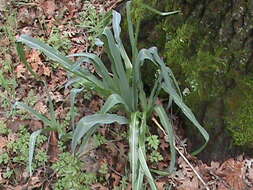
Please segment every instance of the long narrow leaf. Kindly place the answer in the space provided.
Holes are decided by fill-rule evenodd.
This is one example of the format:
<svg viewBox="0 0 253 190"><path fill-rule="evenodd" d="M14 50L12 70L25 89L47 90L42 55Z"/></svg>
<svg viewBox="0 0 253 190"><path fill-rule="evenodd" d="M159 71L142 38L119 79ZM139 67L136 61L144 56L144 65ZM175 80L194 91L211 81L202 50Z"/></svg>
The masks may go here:
<svg viewBox="0 0 253 190"><path fill-rule="evenodd" d="M180 11L176 11L166 12L161 12L147 5L148 4L141 3L141 6L144 8L148 9L148 10L157 14L161 16L167 16L175 14L180 13Z"/></svg>
<svg viewBox="0 0 253 190"><path fill-rule="evenodd" d="M193 113L188 106L185 105L182 99L182 98L177 92L173 84L173 79L171 79L169 73L168 74L168 69L163 61L159 56L156 48L150 48L150 50L152 53L157 63L161 66L161 70L163 77L164 81L162 84L162 88L171 96L173 100L182 111L185 115L197 128L205 140L205 142L202 146L192 153L194 155L198 154L200 152L204 149L207 144L209 140L209 135L206 131L199 123L195 117Z"/></svg>
<svg viewBox="0 0 253 190"><path fill-rule="evenodd" d="M29 148L29 155L28 166L30 177L32 176L32 162L35 148L36 140L36 139L40 134L42 131L42 129L38 130L32 133L30 137Z"/></svg>
<svg viewBox="0 0 253 190"><path fill-rule="evenodd" d="M129 142L130 148L130 154L129 152L130 160L129 158L130 162L131 172L132 178L131 176L132 182L132 187L135 187L135 184L137 180L138 172L139 169L138 164L138 138L139 132L138 127L139 129L139 123L138 112L136 112L131 115L131 121L129 126L130 128Z"/></svg>
<svg viewBox="0 0 253 190"><path fill-rule="evenodd" d="M32 68L27 62L25 55L23 44L22 44L19 42L17 42L16 45L17 52L19 56L20 59L26 67L30 73L35 77L33 78L39 79L40 77L34 72Z"/></svg>
<svg viewBox="0 0 253 190"><path fill-rule="evenodd" d="M79 57L83 57L91 59L93 61L90 63L93 63L96 69L96 70L102 77L106 82L107 86L111 88L115 87L115 86L111 77L110 76L108 71L104 64L98 56L94 54L90 53L78 53L76 54L72 54L68 56L71 57L77 57L77 56Z"/></svg>
<svg viewBox="0 0 253 190"><path fill-rule="evenodd" d="M171 159L170 163L169 172L172 173L174 171L176 162L176 158L175 141L175 136L173 130L173 128L171 122L168 117L164 109L161 105L157 105L155 108L155 110L159 117L163 127L164 127L167 133L170 146L171 155Z"/></svg>
<svg viewBox="0 0 253 190"><path fill-rule="evenodd" d="M94 126L96 127L91 128L84 136L82 139L82 142L78 150L77 154L79 157L83 157L81 156L84 155L90 150L90 147L88 143L90 138L91 138L91 135L93 135L95 131L96 131L99 126Z"/></svg>
<svg viewBox="0 0 253 190"><path fill-rule="evenodd" d="M74 108L75 103L76 95L82 91L83 89L84 88L77 89L75 88L71 90L70 97L70 117L72 129L74 129L74 128L75 112L74 110L75 106Z"/></svg>
<svg viewBox="0 0 253 190"><path fill-rule="evenodd" d="M138 140L139 142L139 148L141 148L143 153L146 154L145 145L146 139L147 125L146 121L147 123L147 113L145 112L143 112L141 118L141 123L140 127ZM137 182L135 183L136 189L142 189L143 184L144 172L142 167L139 167ZM145 160L146 160L146 156L144 155L145 156Z"/></svg>
<svg viewBox="0 0 253 190"><path fill-rule="evenodd" d="M24 43L30 47L33 48L37 49L41 51L46 54L49 58L54 60L60 63L65 68L69 68L73 63L66 57L62 55L59 51L52 47L44 43L37 39L35 39L27 35L21 35L19 39L16 41Z"/></svg>
<svg viewBox="0 0 253 190"><path fill-rule="evenodd" d="M207 144L209 140L209 135L206 131L199 123L196 119L194 115L188 106L185 105L180 97L176 92L174 88L171 87L171 86L164 83L163 82L162 87L163 89L172 96L174 101L182 111L185 115L198 129L200 133L201 133L205 140L205 142L202 146L192 153L194 155L198 154L200 152L204 149Z"/></svg>
<svg viewBox="0 0 253 190"><path fill-rule="evenodd" d="M122 97L117 94L113 94L109 96L106 101L102 108L101 107L100 113L106 113L112 108L116 105L118 104L122 104L124 105L127 112L129 112L130 111L128 106L124 100L123 101Z"/></svg>
<svg viewBox="0 0 253 190"><path fill-rule="evenodd" d="M75 150L77 145L81 139L89 130L97 125L102 124L109 124L117 122L117 123L122 124L127 124L128 122L128 121L125 117L114 114L93 114L95 115L91 115L83 117L78 123L74 132L71 145L72 151L73 153Z"/></svg>
<svg viewBox="0 0 253 190"><path fill-rule="evenodd" d="M143 151L140 147L138 150L138 152L139 160L144 173L147 178L148 181L150 185L152 190L157 190L157 187L153 178L147 165Z"/></svg>
<svg viewBox="0 0 253 190"><path fill-rule="evenodd" d="M115 66L116 72L117 75L120 81L119 87L120 89L120 94L131 109L131 110L135 109L132 107L132 100L129 82L131 80L127 78L127 74L124 68L120 54L119 48L116 44L111 31L107 28L106 28L103 33L107 38L108 43L109 47L113 60L113 65Z"/></svg>
<svg viewBox="0 0 253 190"><path fill-rule="evenodd" d="M106 88L105 87L103 83L90 73L89 72L84 70L83 68L77 71L78 70L71 70L74 68L72 68L74 63L69 59L65 56L60 53L59 51L52 47L44 43L37 39L35 39L27 35L21 35L17 42L21 42L24 43L30 47L33 48L37 49L41 51L51 59L58 62L63 68L72 73L76 75L84 78L87 79L92 82L97 86L102 89Z"/></svg>
<svg viewBox="0 0 253 190"><path fill-rule="evenodd" d="M135 63L135 60L137 56L137 51L136 40L135 38L133 26L131 18L131 9L130 4L131 6L131 1L128 1L126 4L127 19L128 27L129 36L132 50L132 63Z"/></svg>
<svg viewBox="0 0 253 190"><path fill-rule="evenodd" d="M14 109L15 107L23 109L33 114L36 118L40 120L45 124L49 126L51 125L51 121L49 119L42 115L37 112L37 111L25 104L20 102L16 102L14 105Z"/></svg>
<svg viewBox="0 0 253 190"><path fill-rule="evenodd" d="M113 23L112 21L113 26L114 36L117 43L118 43L120 52L123 59L124 60L126 69L129 75L131 74L132 65L130 60L129 57L128 57L122 42L120 36L121 31L120 24L121 20L121 16L118 12L114 11L113 12Z"/></svg>

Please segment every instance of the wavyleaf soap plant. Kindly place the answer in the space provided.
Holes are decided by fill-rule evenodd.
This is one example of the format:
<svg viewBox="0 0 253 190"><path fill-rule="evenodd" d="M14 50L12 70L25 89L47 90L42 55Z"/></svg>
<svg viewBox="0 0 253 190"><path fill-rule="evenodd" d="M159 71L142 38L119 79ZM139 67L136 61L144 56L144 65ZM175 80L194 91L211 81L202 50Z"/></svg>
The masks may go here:
<svg viewBox="0 0 253 190"><path fill-rule="evenodd" d="M80 53L71 55L67 57L62 55L60 52L36 39L30 37L26 35L21 36L18 41L41 51L51 59L57 62L71 74L72 78L70 83L77 82L83 84L107 98L99 113L83 117L77 124L74 129L71 146L73 153L80 153L85 144L93 133L98 128L103 124L110 124L116 122L120 124L125 124L129 126L129 143L130 147L129 158L131 170L131 176L132 188L135 190L142 189L144 177L145 176L152 190L157 189L155 181L147 164L146 149L145 144L149 128L148 123L154 113L159 117L161 125L165 130L169 140L171 156L170 165L166 172L169 174L174 171L176 161L175 138L171 120L162 105L158 104L159 93L162 90L166 92L170 98L170 103L174 102L191 122L196 126L205 139L205 143L193 153L197 154L204 148L209 139L209 135L198 122L190 109L184 104L179 88L172 72L159 56L156 47L152 47L148 49L137 50L137 33L133 26L131 19L130 2L127 2L126 8L129 37L132 50L131 57L127 54L120 37L121 29L120 24L121 20L121 16L118 12L113 11L112 31L108 27L104 30L103 34L105 38L104 45L111 64L111 74L97 55L90 53ZM145 94L140 68L148 62L154 63L156 70L155 82L150 94ZM125 116L108 113L114 108L119 105L125 110ZM86 62L92 63L97 71L95 75L80 65ZM69 59L69 57L81 57L78 61L74 62ZM78 151L76 150L80 142L81 144Z"/></svg>

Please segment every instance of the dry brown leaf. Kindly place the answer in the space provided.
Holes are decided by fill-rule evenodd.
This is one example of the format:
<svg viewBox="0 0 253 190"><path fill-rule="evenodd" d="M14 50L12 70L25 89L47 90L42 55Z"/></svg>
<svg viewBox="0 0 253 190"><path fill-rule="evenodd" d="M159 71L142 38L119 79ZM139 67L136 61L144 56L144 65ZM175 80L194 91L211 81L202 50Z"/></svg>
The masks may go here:
<svg viewBox="0 0 253 190"><path fill-rule="evenodd" d="M53 92L50 92L50 95L52 99L56 102L60 102L64 101L64 97L63 96L59 91L54 91L56 92L51 93Z"/></svg>
<svg viewBox="0 0 253 190"><path fill-rule="evenodd" d="M48 67L44 65L42 66L43 68L43 74L46 76L50 76L51 74L51 69Z"/></svg>
<svg viewBox="0 0 253 190"><path fill-rule="evenodd" d="M101 190L110 190L108 188L99 183L97 183L92 185L91 184L92 189Z"/></svg>
<svg viewBox="0 0 253 190"><path fill-rule="evenodd" d="M197 178L198 177L193 177L192 179L188 178L185 179L181 185L177 187L177 190L199 190L199 182Z"/></svg>
<svg viewBox="0 0 253 190"><path fill-rule="evenodd" d="M218 190L230 190L230 188L225 186L225 184L221 183L219 183L217 189Z"/></svg>
<svg viewBox="0 0 253 190"><path fill-rule="evenodd" d="M43 125L41 121L37 120L31 120L29 125L29 129L33 132L43 128Z"/></svg>
<svg viewBox="0 0 253 190"><path fill-rule="evenodd" d="M167 142L163 139L161 139L161 145L160 146L163 151L165 151L169 146Z"/></svg>
<svg viewBox="0 0 253 190"><path fill-rule="evenodd" d="M5 11L7 7L7 2L9 1L5 0L0 0L0 11Z"/></svg>
<svg viewBox="0 0 253 190"><path fill-rule="evenodd" d="M108 152L110 152L110 156L114 157L118 155L118 151L114 144L115 143L109 142L106 144L106 148L108 149Z"/></svg>
<svg viewBox="0 0 253 190"><path fill-rule="evenodd" d="M26 186L21 185L23 186L19 185L15 187L14 186L14 190L22 190L26 189Z"/></svg>
<svg viewBox="0 0 253 190"><path fill-rule="evenodd" d="M34 20L35 16L32 12L31 10L27 9L27 7L22 7L18 9L18 17L17 17L20 22L30 25L32 22L33 24L33 18Z"/></svg>
<svg viewBox="0 0 253 190"><path fill-rule="evenodd" d="M164 190L164 185L168 184L164 181L158 181L160 182L156 182L156 183L158 190Z"/></svg>
<svg viewBox="0 0 253 190"><path fill-rule="evenodd" d="M34 109L38 111L39 113L44 114L48 112L47 106L41 101L39 101L35 104Z"/></svg>
<svg viewBox="0 0 253 190"><path fill-rule="evenodd" d="M38 65L42 65L42 62L40 57L41 53L38 51L34 49L32 49L29 54L28 57L28 59L27 60L31 63L37 63Z"/></svg>
<svg viewBox="0 0 253 190"><path fill-rule="evenodd" d="M44 10L45 14L50 17L54 16L55 12L55 11L57 8L57 7L54 0L46 0L48 1L43 1L45 2L41 3L40 7Z"/></svg>
<svg viewBox="0 0 253 190"><path fill-rule="evenodd" d="M6 137L4 137L0 136L0 154L2 149L3 151L3 149L8 143L8 141Z"/></svg>
<svg viewBox="0 0 253 190"><path fill-rule="evenodd" d="M120 184L121 176L118 175L114 173L112 173L111 176L114 180L113 185L113 187L115 187L119 185Z"/></svg>
<svg viewBox="0 0 253 190"><path fill-rule="evenodd" d="M43 183L43 179L42 181L38 176L33 176L35 177L31 177L28 184L26 185L28 186L27 190L33 190L33 189L41 187Z"/></svg>
<svg viewBox="0 0 253 190"><path fill-rule="evenodd" d="M4 184L6 180L2 177L3 172L1 170L0 173L0 184Z"/></svg>
<svg viewBox="0 0 253 190"><path fill-rule="evenodd" d="M194 173L188 164L184 161L182 157L179 157L178 160L179 167L182 168L182 173L183 173L185 177L190 178L194 177L195 175Z"/></svg>
<svg viewBox="0 0 253 190"><path fill-rule="evenodd" d="M248 171L247 176L250 181L253 182L253 168L250 168Z"/></svg>
<svg viewBox="0 0 253 190"><path fill-rule="evenodd" d="M19 129L21 126L29 126L30 124L30 120L15 120L7 123L7 127L12 130L13 133L16 133Z"/></svg>
<svg viewBox="0 0 253 190"><path fill-rule="evenodd" d="M127 150L128 152L128 145L125 144L121 142L117 142L117 145L119 149L119 158L124 158L124 155L125 157Z"/></svg>
<svg viewBox="0 0 253 190"><path fill-rule="evenodd" d="M27 71L24 65L23 64L20 64L16 67L15 71L17 78L25 78L24 75L24 73L28 72Z"/></svg>
<svg viewBox="0 0 253 190"><path fill-rule="evenodd" d="M237 161L233 159L228 159L230 160L225 161L218 170L217 173L217 175L223 176L223 178L231 187L232 188L238 190L244 190L246 187L246 185L244 181L245 173L244 162L240 161Z"/></svg>

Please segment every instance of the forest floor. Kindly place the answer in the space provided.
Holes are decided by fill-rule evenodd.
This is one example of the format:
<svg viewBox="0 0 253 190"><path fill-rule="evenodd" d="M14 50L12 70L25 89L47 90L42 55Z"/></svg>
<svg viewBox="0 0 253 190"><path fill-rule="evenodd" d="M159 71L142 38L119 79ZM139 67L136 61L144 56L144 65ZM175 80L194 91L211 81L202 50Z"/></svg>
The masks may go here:
<svg viewBox="0 0 253 190"><path fill-rule="evenodd" d="M42 114L48 115L49 111L47 103L47 89L53 100L57 117L67 131L72 130L69 117L71 88L64 88L68 80L67 73L54 62L50 62L40 52L26 48L26 57L32 68L39 76L46 80L48 84L47 88L30 74L24 64L20 61L15 48L16 38L22 34L27 34L37 38L55 47L60 51L66 54L81 52L93 52L101 56L103 49L95 46L97 37L103 32L104 24L102 20L108 12L119 5L122 0L92 0L88 1L78 0L25 0L21 1L15 0L0 0L0 189L14 190L31 189L72 189L97 189L103 190L110 189L117 190L132 189L128 179L129 172L127 159L128 155L127 128L116 125L112 127L102 128L94 135L88 152L80 161L65 152L70 152L70 140L58 141L58 137L53 132L49 132L48 136L41 135L40 144L37 145L33 174L30 178L27 170L29 138L31 133L39 129L43 128L43 124L26 111L13 109L13 104L17 101L24 102ZM187 138L183 138L179 120L175 115L174 127L179 138L178 145L177 169L171 176L155 176L158 189L195 190L201 189L222 190L253 190L253 159L242 156L231 158L223 162L213 161L208 164L187 153ZM89 91L84 91L76 96L75 111L77 119L99 111L103 101L99 96ZM160 141L158 150L163 159L159 159L154 155L149 155L149 167L161 170L169 166L170 159L169 146L159 131L154 131L154 139L158 138ZM82 175L86 182L77 180ZM94 72L94 68L89 64L89 69ZM72 186L75 181L76 186Z"/></svg>

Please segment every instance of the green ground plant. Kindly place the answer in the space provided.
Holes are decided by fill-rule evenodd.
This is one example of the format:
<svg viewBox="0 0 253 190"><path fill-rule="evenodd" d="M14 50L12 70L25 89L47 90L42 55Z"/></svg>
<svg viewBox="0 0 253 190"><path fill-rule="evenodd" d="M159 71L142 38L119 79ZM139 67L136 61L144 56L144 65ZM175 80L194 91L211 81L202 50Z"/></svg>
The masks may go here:
<svg viewBox="0 0 253 190"><path fill-rule="evenodd" d="M68 190L72 189L77 190L91 190L90 185L97 182L97 178L95 173L91 173L85 172L82 171L83 165L83 163L74 156L67 152L66 152L59 155L59 161L52 165L52 169L53 169L57 172L58 176L58 180L57 181L54 185L54 189L57 190Z"/></svg>
<svg viewBox="0 0 253 190"><path fill-rule="evenodd" d="M147 138L147 146L149 150L150 148L151 152L149 156L149 160L152 162L156 163L163 160L163 158L159 151L158 150L158 146L159 148L160 141L157 135L152 135L148 137Z"/></svg>
<svg viewBox="0 0 253 190"><path fill-rule="evenodd" d="M31 176L32 174L33 168L32 166L36 141L38 141L38 137L43 133L47 134L50 131L55 131L60 135L61 139L65 139L63 138L67 136L66 131L64 127L56 117L56 115L52 101L50 96L48 96L49 100L49 106L50 114L49 118L37 112L37 111L30 107L28 105L21 102L16 102L14 105L15 108L18 108L23 109L29 112L35 116L38 119L42 121L45 127L34 132L28 137L27 142L29 146L29 152L28 167L30 175ZM36 156L35 154L35 160L36 158L37 154Z"/></svg>
<svg viewBox="0 0 253 190"><path fill-rule="evenodd" d="M15 175L15 173L14 169L9 169L12 167L8 167L14 164L18 164L19 166L26 167L29 159L29 144L30 134L25 126L21 126L17 132L14 139L8 142L7 146L4 150L0 152L0 164L5 166L3 167L4 171L3 176L5 178L9 178L13 175ZM34 161L31 167L36 168L44 166L47 161L48 160L47 155L45 150L41 148L44 143L45 143L47 138L43 135L39 135L37 138L36 146L37 145L36 151L35 162ZM12 133L4 124L0 126L0 135L5 135L5 136Z"/></svg>
<svg viewBox="0 0 253 190"><path fill-rule="evenodd" d="M127 125L129 128L129 134L128 138L130 151L129 156L131 171L131 180L133 189L138 190L143 188L143 181L145 176L152 190L156 190L157 188L153 177L146 161L146 140L149 133L149 127L148 122L154 112L159 117L161 125L164 129L169 140L171 155L171 160L169 168L163 174L171 174L175 169L176 158L175 139L172 123L165 110L158 102L160 92L163 91L170 97L168 108L172 103L176 104L186 117L194 124L205 139L205 143L197 150L193 154L199 153L205 146L209 139L209 135L198 122L190 109L184 103L179 88L172 72L159 56L156 47L152 47L148 49L142 49L138 52L137 43L138 29L134 30L131 18L130 2L127 2L127 21L131 47L132 49L131 58L128 57L120 37L121 29L120 25L121 19L121 15L117 12L113 10L113 19L112 23L113 33L109 28L105 28L103 33L105 50L111 63L111 73L106 69L105 65L97 55L90 53L80 53L72 55L68 57L62 55L59 51L37 40L26 35L22 35L18 41L41 51L51 59L58 62L65 69L72 74L72 81L79 82L97 92L102 96L107 98L99 113L83 117L76 125L74 131L71 144L72 152L78 155L94 132L103 124L111 124L116 122L122 125ZM149 94L144 91L140 68L147 63L153 63L156 69L155 80L154 86ZM96 76L81 66L82 62L89 62L93 64L96 69ZM120 109L125 112L125 116L109 113L113 109ZM69 57L78 57L81 59L76 62L72 62ZM152 170L156 173L161 173L160 171ZM79 142L81 144L78 150Z"/></svg>
<svg viewBox="0 0 253 190"><path fill-rule="evenodd" d="M16 96L15 88L17 87L17 81L16 76L14 72L14 64L12 64L13 46L16 40L15 38L16 32L17 27L16 12L14 9L11 14L9 10L5 10L7 11L3 13L4 18L5 18L2 25L0 27L0 34L1 44L2 44L0 48L0 101L1 107L7 111L3 114L8 117L10 113L9 110L11 109L12 103Z"/></svg>
<svg viewBox="0 0 253 190"><path fill-rule="evenodd" d="M62 52L63 52L67 53L71 47L71 42L67 35L62 34L62 33L58 28L54 27L51 32L48 39L47 38L47 43L54 47L58 50Z"/></svg>
<svg viewBox="0 0 253 190"><path fill-rule="evenodd" d="M102 34L105 27L106 26L110 23L111 19L111 13L109 12L102 11L98 13L96 10L96 9L93 4L88 3L86 9L83 11L79 13L79 18L80 22L81 23L77 24L77 27L85 30L88 35L88 39L91 49L93 49L95 45L101 45L101 40L100 42L99 38Z"/></svg>

